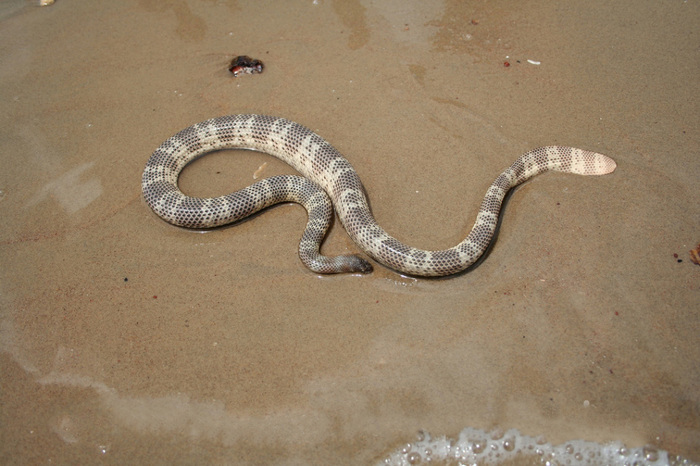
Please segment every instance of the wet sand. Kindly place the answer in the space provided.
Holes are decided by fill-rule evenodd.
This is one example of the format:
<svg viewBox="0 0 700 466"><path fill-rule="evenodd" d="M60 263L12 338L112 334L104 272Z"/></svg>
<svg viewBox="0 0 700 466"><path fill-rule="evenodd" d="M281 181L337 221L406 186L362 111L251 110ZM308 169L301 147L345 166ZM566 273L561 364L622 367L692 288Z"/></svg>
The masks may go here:
<svg viewBox="0 0 700 466"><path fill-rule="evenodd" d="M0 273L0 462L6 463L131 463L364 464L379 461L415 438L418 430L454 437L465 427L511 429L559 443L573 439L655 446L700 462L700 269L687 254L700 240L699 3L694 1L490 2L353 1L237 2L193 1L58 2L45 8L28 1L10 0L0 4L1 189ZM230 113L261 113L283 116L312 128L347 156L363 180L379 223L401 240L428 250L449 247L460 241L471 226L488 185L521 153L541 145L569 145L607 154L619 164L614 174L600 178L547 173L518 188L507 203L497 241L486 260L472 272L441 281L404 277L378 265L372 275L320 277L304 269L295 250L306 220L302 207L285 204L234 227L202 233L172 227L155 216L141 199L141 172L152 151L172 134L198 121ZM264 154L237 151L209 155L186 167L179 184L188 194L213 197L247 185L264 162L263 177L292 170ZM232 78L227 62L242 53L264 60L265 73ZM330 255L358 251L337 221L323 250Z"/></svg>

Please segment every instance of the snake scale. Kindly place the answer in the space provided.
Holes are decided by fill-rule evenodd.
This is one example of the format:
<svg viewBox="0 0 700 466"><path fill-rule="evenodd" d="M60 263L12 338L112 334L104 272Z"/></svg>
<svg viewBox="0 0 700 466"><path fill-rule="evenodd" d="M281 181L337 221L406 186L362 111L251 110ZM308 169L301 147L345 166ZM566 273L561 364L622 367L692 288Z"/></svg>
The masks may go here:
<svg viewBox="0 0 700 466"><path fill-rule="evenodd" d="M413 248L390 236L374 219L364 189L357 173L348 161L328 142L304 126L282 118L252 114L217 117L194 125L181 131L165 141L148 160L142 178L142 189L145 200L158 216L175 225L191 228L210 228L241 220L273 204L292 201L302 204L308 212L308 222L299 247L300 258L307 267L317 273L372 272L372 265L366 260L354 255L328 257L320 254L320 245L332 221L334 207L344 228L359 248L376 261L398 272L419 276L444 276L463 271L475 262L489 246L496 229L502 201L510 189L538 174L550 170L585 175L603 175L615 171L616 163L605 155L571 147L555 146L542 147L523 154L492 183L482 202L472 230L461 243L449 249L430 251ZM301 173L303 177L291 175L270 177L229 195L213 198L196 198L185 195L178 187L178 175L189 162L209 152L235 148L253 149L278 157Z"/></svg>

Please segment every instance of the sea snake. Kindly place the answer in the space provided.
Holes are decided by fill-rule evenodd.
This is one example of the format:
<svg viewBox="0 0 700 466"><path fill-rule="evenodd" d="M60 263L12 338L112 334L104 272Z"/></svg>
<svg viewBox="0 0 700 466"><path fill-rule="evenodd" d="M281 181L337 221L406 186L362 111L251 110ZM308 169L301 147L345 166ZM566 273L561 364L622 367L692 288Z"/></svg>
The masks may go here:
<svg viewBox="0 0 700 466"><path fill-rule="evenodd" d="M461 243L449 249L429 251L413 248L390 236L376 221L371 212L365 191L357 173L348 161L328 142L304 126L282 118L251 114L242 114L219 117L198 123L179 132L161 144L148 160L142 178L142 191L146 202L158 216L175 225L191 228L212 228L243 219L273 204L292 201L302 204L308 212L308 223L300 243L299 255L304 264L315 273L372 272L370 261L354 255L328 257L320 254L320 245L332 220L334 207L344 228L360 249L373 259L398 272L418 276L444 276L463 271L475 262L489 246L497 226L502 200L510 189L536 175L549 170L585 175L603 175L615 171L616 163L605 155L571 147L555 146L542 147L525 153L497 177L486 193L471 231ZM256 150L278 157L301 173L303 177L291 175L270 177L229 195L213 198L196 198L185 195L178 187L178 177L183 168L194 159L216 150L241 148Z"/></svg>

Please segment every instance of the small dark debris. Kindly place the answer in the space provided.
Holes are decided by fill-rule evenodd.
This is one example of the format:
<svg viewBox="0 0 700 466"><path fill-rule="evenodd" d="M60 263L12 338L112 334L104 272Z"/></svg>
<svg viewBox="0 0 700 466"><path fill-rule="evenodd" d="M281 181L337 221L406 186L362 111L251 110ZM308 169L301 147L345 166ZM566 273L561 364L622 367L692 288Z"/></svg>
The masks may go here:
<svg viewBox="0 0 700 466"><path fill-rule="evenodd" d="M231 62L229 67L229 71L236 77L242 74L251 74L262 73L264 68L264 64L259 60L244 55L235 57Z"/></svg>

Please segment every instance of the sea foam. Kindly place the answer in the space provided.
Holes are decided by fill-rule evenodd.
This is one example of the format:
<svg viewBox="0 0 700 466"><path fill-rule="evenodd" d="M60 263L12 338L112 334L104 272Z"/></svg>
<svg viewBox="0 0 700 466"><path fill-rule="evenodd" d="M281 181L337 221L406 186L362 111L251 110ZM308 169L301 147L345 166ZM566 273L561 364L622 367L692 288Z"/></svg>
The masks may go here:
<svg viewBox="0 0 700 466"><path fill-rule="evenodd" d="M414 465L494 465L503 464L516 465L579 466L586 465L635 466L660 465L683 466L698 466L698 464L677 456L671 455L666 451L650 446L635 448L629 448L620 442L614 442L603 444L581 440L569 441L559 445L552 445L541 438L533 438L522 434L514 428L506 431L498 429L489 432L473 428L465 428L456 440L444 437L432 438L428 433L420 431L416 442L407 444L393 452L379 464L395 466Z"/></svg>

